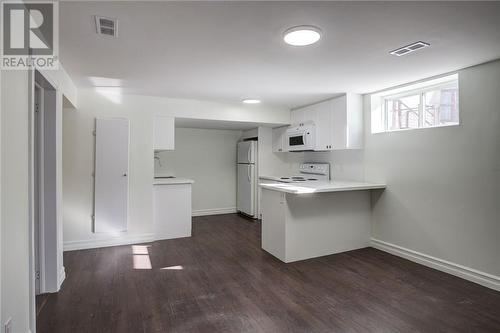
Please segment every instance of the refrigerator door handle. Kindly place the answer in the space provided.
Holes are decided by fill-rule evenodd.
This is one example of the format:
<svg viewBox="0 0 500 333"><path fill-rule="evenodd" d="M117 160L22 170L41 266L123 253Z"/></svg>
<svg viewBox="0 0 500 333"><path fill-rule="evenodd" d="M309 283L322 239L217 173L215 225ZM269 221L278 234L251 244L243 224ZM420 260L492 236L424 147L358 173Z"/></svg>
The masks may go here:
<svg viewBox="0 0 500 333"><path fill-rule="evenodd" d="M250 146L247 152L247 155L248 163L252 163L251 158L251 147L253 146Z"/></svg>
<svg viewBox="0 0 500 333"><path fill-rule="evenodd" d="M247 174L248 182L252 182L251 181L250 175L251 165L248 165L247 168Z"/></svg>

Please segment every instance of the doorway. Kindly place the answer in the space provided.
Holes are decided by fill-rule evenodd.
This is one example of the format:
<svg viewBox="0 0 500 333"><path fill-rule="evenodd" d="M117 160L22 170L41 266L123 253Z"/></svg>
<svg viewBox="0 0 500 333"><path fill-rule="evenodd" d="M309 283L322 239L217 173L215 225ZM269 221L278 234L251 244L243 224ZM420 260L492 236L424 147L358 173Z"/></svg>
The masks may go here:
<svg viewBox="0 0 500 333"><path fill-rule="evenodd" d="M58 291L64 277L64 269L62 263L62 226L61 205L62 201L61 174L61 108L57 91L51 83L39 72L35 70L33 86L32 123L32 150L31 154L32 180L32 233L33 237L32 250L33 297L36 298L34 313L38 314L45 304L47 294Z"/></svg>

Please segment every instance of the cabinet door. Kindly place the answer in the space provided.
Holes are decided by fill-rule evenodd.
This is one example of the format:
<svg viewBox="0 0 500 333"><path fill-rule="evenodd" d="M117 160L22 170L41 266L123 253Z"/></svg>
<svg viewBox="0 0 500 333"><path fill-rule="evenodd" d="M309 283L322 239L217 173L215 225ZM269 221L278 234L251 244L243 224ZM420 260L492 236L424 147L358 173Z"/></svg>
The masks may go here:
<svg viewBox="0 0 500 333"><path fill-rule="evenodd" d="M178 184L174 185L154 185L153 208L154 206L153 225L156 240L177 238L182 237L191 237L191 231L192 205L191 200L191 184Z"/></svg>
<svg viewBox="0 0 500 333"><path fill-rule="evenodd" d="M346 149L347 147L347 121L347 103L346 96L342 96L331 100L332 104L332 111L331 115L332 117L331 121L332 127L332 149Z"/></svg>
<svg viewBox="0 0 500 333"><path fill-rule="evenodd" d="M298 125L299 123L303 123L305 120L305 114L306 110L303 108L299 109L293 110L291 112L291 124L294 125Z"/></svg>
<svg viewBox="0 0 500 333"><path fill-rule="evenodd" d="M175 148L174 140L175 130L175 122L173 117L159 116L154 116L154 150L174 150Z"/></svg>
<svg viewBox="0 0 500 333"><path fill-rule="evenodd" d="M315 112L316 138L316 150L321 151L332 150L332 139L333 135L332 130L332 101L327 101L317 104Z"/></svg>
<svg viewBox="0 0 500 333"><path fill-rule="evenodd" d="M273 152L285 152L289 149L286 148L286 143L285 134L287 127L281 127L273 129L272 134L272 148Z"/></svg>

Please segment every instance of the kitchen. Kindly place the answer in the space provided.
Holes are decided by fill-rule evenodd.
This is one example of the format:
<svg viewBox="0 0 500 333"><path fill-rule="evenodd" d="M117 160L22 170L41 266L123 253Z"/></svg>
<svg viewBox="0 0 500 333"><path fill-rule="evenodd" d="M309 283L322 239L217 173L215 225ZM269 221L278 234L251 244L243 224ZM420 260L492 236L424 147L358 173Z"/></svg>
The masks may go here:
<svg viewBox="0 0 500 333"><path fill-rule="evenodd" d="M194 150L200 145L204 145L202 151L218 153L222 150L219 142L218 147L205 147L210 140L205 137L205 141L195 140L189 145L182 148L185 156L192 159L181 162L175 152L171 154L163 150L156 150L155 157L155 225L163 226L182 220L182 224L173 226L170 234L156 239L164 239L191 236L191 216L195 216L238 212L251 218L263 220L262 239L262 248L286 262L285 254L276 249L285 248L278 240L283 238L284 229L279 233L272 218L268 222L267 217L275 215L271 207L279 207L279 201L270 205L262 204L271 202L273 198L269 190L306 194L324 192L334 192L358 190L363 192L385 188L385 184L364 182L359 179L341 179L330 182L330 163L301 163L299 167L299 175L284 174L280 176L270 176L259 164L260 158L265 159L270 149L258 140L264 131L271 132L272 140L272 154L282 154L307 151L358 150L362 149L362 99L360 95L348 94L334 99L291 111L291 126L282 126L274 129L264 128L247 130L246 138L242 135L237 145L236 194L228 208L213 209L203 212L197 209L193 212L188 208L191 198L191 186L197 186L199 181L205 182L207 177L218 179L217 173L191 170L197 165L201 168L213 170L228 169L233 161L224 161L221 157L213 159L212 163L205 156L199 164L194 158L200 155ZM295 260L310 258L369 246L370 230L370 211L366 208L370 203L369 193L361 193L359 197L355 197L352 209L356 226L351 231L347 230L339 231L332 221L327 230L309 220L310 239L304 239L295 252L303 252ZM206 203L208 198L201 198L204 193L207 197L207 184L202 184L193 190L194 195L199 197L198 201ZM332 220L332 213L327 213L331 204L327 201L324 208L314 207L315 212L324 211L327 220ZM172 173L157 170L168 170L168 163L176 164L179 178ZM328 235L322 248L318 244L319 235ZM224 178L236 176L234 170L229 172L222 173ZM315 244L320 247L314 250L306 250L308 244ZM185 146L187 137L183 136L178 141ZM283 162L282 169L292 169L287 163ZM186 196L179 193L181 187L186 189ZM341 241L349 238L353 239L351 244ZM231 151L236 147L226 146L224 150ZM181 120L176 123L185 125L190 122ZM363 216L359 216L359 210L367 210ZM191 135L195 136L198 130L191 129ZM300 188L289 186L299 182ZM176 131L187 131L176 126ZM345 216L347 212L342 209L341 214ZM165 198L160 193L169 193ZM340 226L346 221L338 221ZM333 239L333 235L337 235L338 240ZM232 141L234 145L237 132ZM270 185L275 182L282 185ZM342 246L336 245L339 240ZM340 195L341 200L346 195ZM297 188L298 192L293 192Z"/></svg>
<svg viewBox="0 0 500 333"><path fill-rule="evenodd" d="M5 332L321 332L498 331L500 327L500 217L498 209L500 99L500 2L395 2L207 1L203 2L74 1L58 3L59 69L1 70L2 117L1 194L0 324Z"/></svg>

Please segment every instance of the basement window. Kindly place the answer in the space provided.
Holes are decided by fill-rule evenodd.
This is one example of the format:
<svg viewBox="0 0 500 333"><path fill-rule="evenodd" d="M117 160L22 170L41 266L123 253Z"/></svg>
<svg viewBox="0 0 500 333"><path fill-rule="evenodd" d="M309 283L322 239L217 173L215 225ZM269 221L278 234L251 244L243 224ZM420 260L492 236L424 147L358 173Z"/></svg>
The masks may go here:
<svg viewBox="0 0 500 333"><path fill-rule="evenodd" d="M459 101L458 74L448 76L439 78L371 95L371 132L376 133L407 130L448 126L459 125Z"/></svg>

